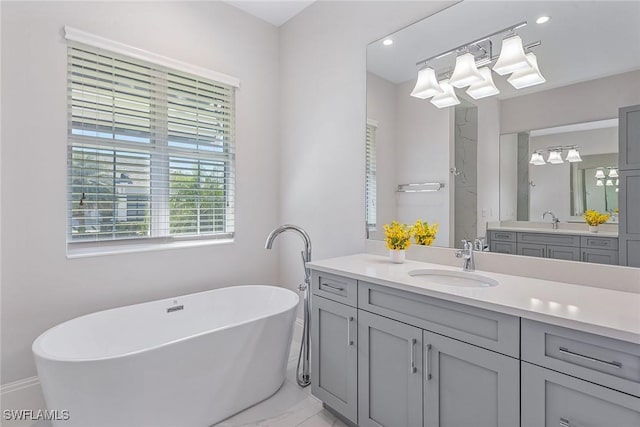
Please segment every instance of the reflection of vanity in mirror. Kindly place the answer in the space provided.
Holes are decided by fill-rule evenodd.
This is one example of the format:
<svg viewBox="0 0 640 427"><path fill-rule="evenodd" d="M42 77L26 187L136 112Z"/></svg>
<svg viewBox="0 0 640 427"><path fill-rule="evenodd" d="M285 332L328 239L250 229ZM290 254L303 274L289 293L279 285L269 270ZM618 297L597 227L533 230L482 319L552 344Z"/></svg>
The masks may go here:
<svg viewBox="0 0 640 427"><path fill-rule="evenodd" d="M434 246L460 247L460 240L482 238L488 251L580 261L640 266L640 212L640 195L629 191L640 167L634 150L619 149L638 132L639 109L619 109L640 104L640 56L638 3L632 2L463 2L367 46L367 237L384 240L382 225L395 220L409 225L419 219L440 225ZM518 34L525 54L537 61L533 80L526 84L517 84L518 71L501 75L495 70L506 65L500 58L504 40ZM462 85L457 64L469 53L483 76L490 75L494 86ZM587 209L610 214L608 222L599 226L597 234L590 231L582 216ZM441 88L434 97L424 96L433 85ZM542 14L552 17L546 23L535 23ZM451 22L456 22L456 31L450 31ZM447 81L462 87L453 88Z"/></svg>

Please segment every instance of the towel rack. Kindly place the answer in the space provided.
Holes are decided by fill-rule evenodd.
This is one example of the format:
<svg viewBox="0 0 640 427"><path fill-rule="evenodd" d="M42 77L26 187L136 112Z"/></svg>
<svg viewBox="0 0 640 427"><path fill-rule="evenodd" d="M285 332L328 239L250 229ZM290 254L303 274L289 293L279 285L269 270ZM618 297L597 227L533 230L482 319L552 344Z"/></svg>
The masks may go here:
<svg viewBox="0 0 640 427"><path fill-rule="evenodd" d="M445 187L445 184L440 182L427 182L425 183L414 183L402 184L398 185L396 192L408 193L429 192L436 192Z"/></svg>

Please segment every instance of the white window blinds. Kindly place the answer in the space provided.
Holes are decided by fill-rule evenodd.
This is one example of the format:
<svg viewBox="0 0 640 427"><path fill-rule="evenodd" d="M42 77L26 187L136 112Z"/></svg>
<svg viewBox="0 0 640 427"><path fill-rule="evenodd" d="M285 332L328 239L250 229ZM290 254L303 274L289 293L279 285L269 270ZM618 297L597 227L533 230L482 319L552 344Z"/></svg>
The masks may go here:
<svg viewBox="0 0 640 427"><path fill-rule="evenodd" d="M367 227L369 231L374 231L376 227L376 137L376 126L371 123L367 123L366 130L366 172L365 195L365 211Z"/></svg>
<svg viewBox="0 0 640 427"><path fill-rule="evenodd" d="M235 160L234 152L235 88L230 85L73 41L68 41L68 239L70 243L88 241L107 241L125 239L170 239L181 236L233 237L234 230Z"/></svg>

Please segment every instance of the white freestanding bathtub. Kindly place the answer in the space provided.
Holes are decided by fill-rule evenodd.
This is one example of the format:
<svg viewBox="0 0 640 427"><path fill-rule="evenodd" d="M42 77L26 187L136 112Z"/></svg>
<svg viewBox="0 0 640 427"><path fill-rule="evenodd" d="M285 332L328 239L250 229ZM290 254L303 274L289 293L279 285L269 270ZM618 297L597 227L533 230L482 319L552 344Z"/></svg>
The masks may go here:
<svg viewBox="0 0 640 427"><path fill-rule="evenodd" d="M271 286L237 286L107 310L80 317L51 328L36 339L32 347L48 410L68 411L69 419L52 422L55 427L208 427L268 397L277 391L284 381L292 335L298 297L293 291Z"/></svg>

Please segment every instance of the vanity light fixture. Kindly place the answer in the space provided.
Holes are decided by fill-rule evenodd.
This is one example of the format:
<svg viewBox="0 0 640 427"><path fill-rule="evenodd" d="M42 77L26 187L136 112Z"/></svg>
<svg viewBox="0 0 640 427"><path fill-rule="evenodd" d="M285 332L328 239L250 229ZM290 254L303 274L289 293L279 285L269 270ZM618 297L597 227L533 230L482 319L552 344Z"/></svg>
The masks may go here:
<svg viewBox="0 0 640 427"><path fill-rule="evenodd" d="M546 164L546 163L541 153L537 152L533 152L532 155L531 159L529 163L537 166Z"/></svg>
<svg viewBox="0 0 640 427"><path fill-rule="evenodd" d="M456 95L453 87L449 83L449 79L445 79L439 82L440 87L443 91L443 93L437 94L432 98L430 102L438 108L443 108L451 106L460 104L460 102Z"/></svg>
<svg viewBox="0 0 640 427"><path fill-rule="evenodd" d="M475 56L468 52L456 57L456 61L454 70L449 81L450 85L457 88L463 88L475 84L484 82L486 80L476 67Z"/></svg>
<svg viewBox="0 0 640 427"><path fill-rule="evenodd" d="M491 70L487 67L483 67L478 70L483 77L483 81L472 85L467 89L466 93L474 99L479 99L494 95L501 93L500 92L495 85L493 81Z"/></svg>
<svg viewBox="0 0 640 427"><path fill-rule="evenodd" d="M603 180L601 179L597 179L596 184L596 186L604 186Z"/></svg>
<svg viewBox="0 0 640 427"><path fill-rule="evenodd" d="M443 90L440 86L438 82L433 68L428 67L421 69L418 73L418 77L416 85L410 95L417 98L426 99L438 94L442 94Z"/></svg>
<svg viewBox="0 0 640 427"><path fill-rule="evenodd" d="M616 168L610 168L609 170L608 177L613 178L618 178L619 176Z"/></svg>
<svg viewBox="0 0 640 427"><path fill-rule="evenodd" d="M600 179L604 179L605 177L604 171L600 168L598 168L595 174L595 178Z"/></svg>
<svg viewBox="0 0 640 427"><path fill-rule="evenodd" d="M499 58L493 68L493 71L501 75L509 74L517 71L530 69L532 65L530 63L524 52L522 40L518 35L513 35L502 40L502 46Z"/></svg>
<svg viewBox="0 0 640 427"><path fill-rule="evenodd" d="M513 72L507 80L511 85L517 89L521 89L540 84L545 83L546 79L541 74L538 66L537 59L534 53L530 52L525 55L531 66L530 68Z"/></svg>
<svg viewBox="0 0 640 427"><path fill-rule="evenodd" d="M607 179L606 182L606 186L613 186L613 182L612 179Z"/></svg>
<svg viewBox="0 0 640 427"><path fill-rule="evenodd" d="M564 162L561 156L562 152L563 151L557 150L553 151L550 151L547 160L548 163L555 164L559 164L564 163Z"/></svg>
<svg viewBox="0 0 640 427"><path fill-rule="evenodd" d="M579 152L577 148L571 148L568 153L565 159L567 161L572 163L575 162L581 162L582 160L580 156Z"/></svg>

